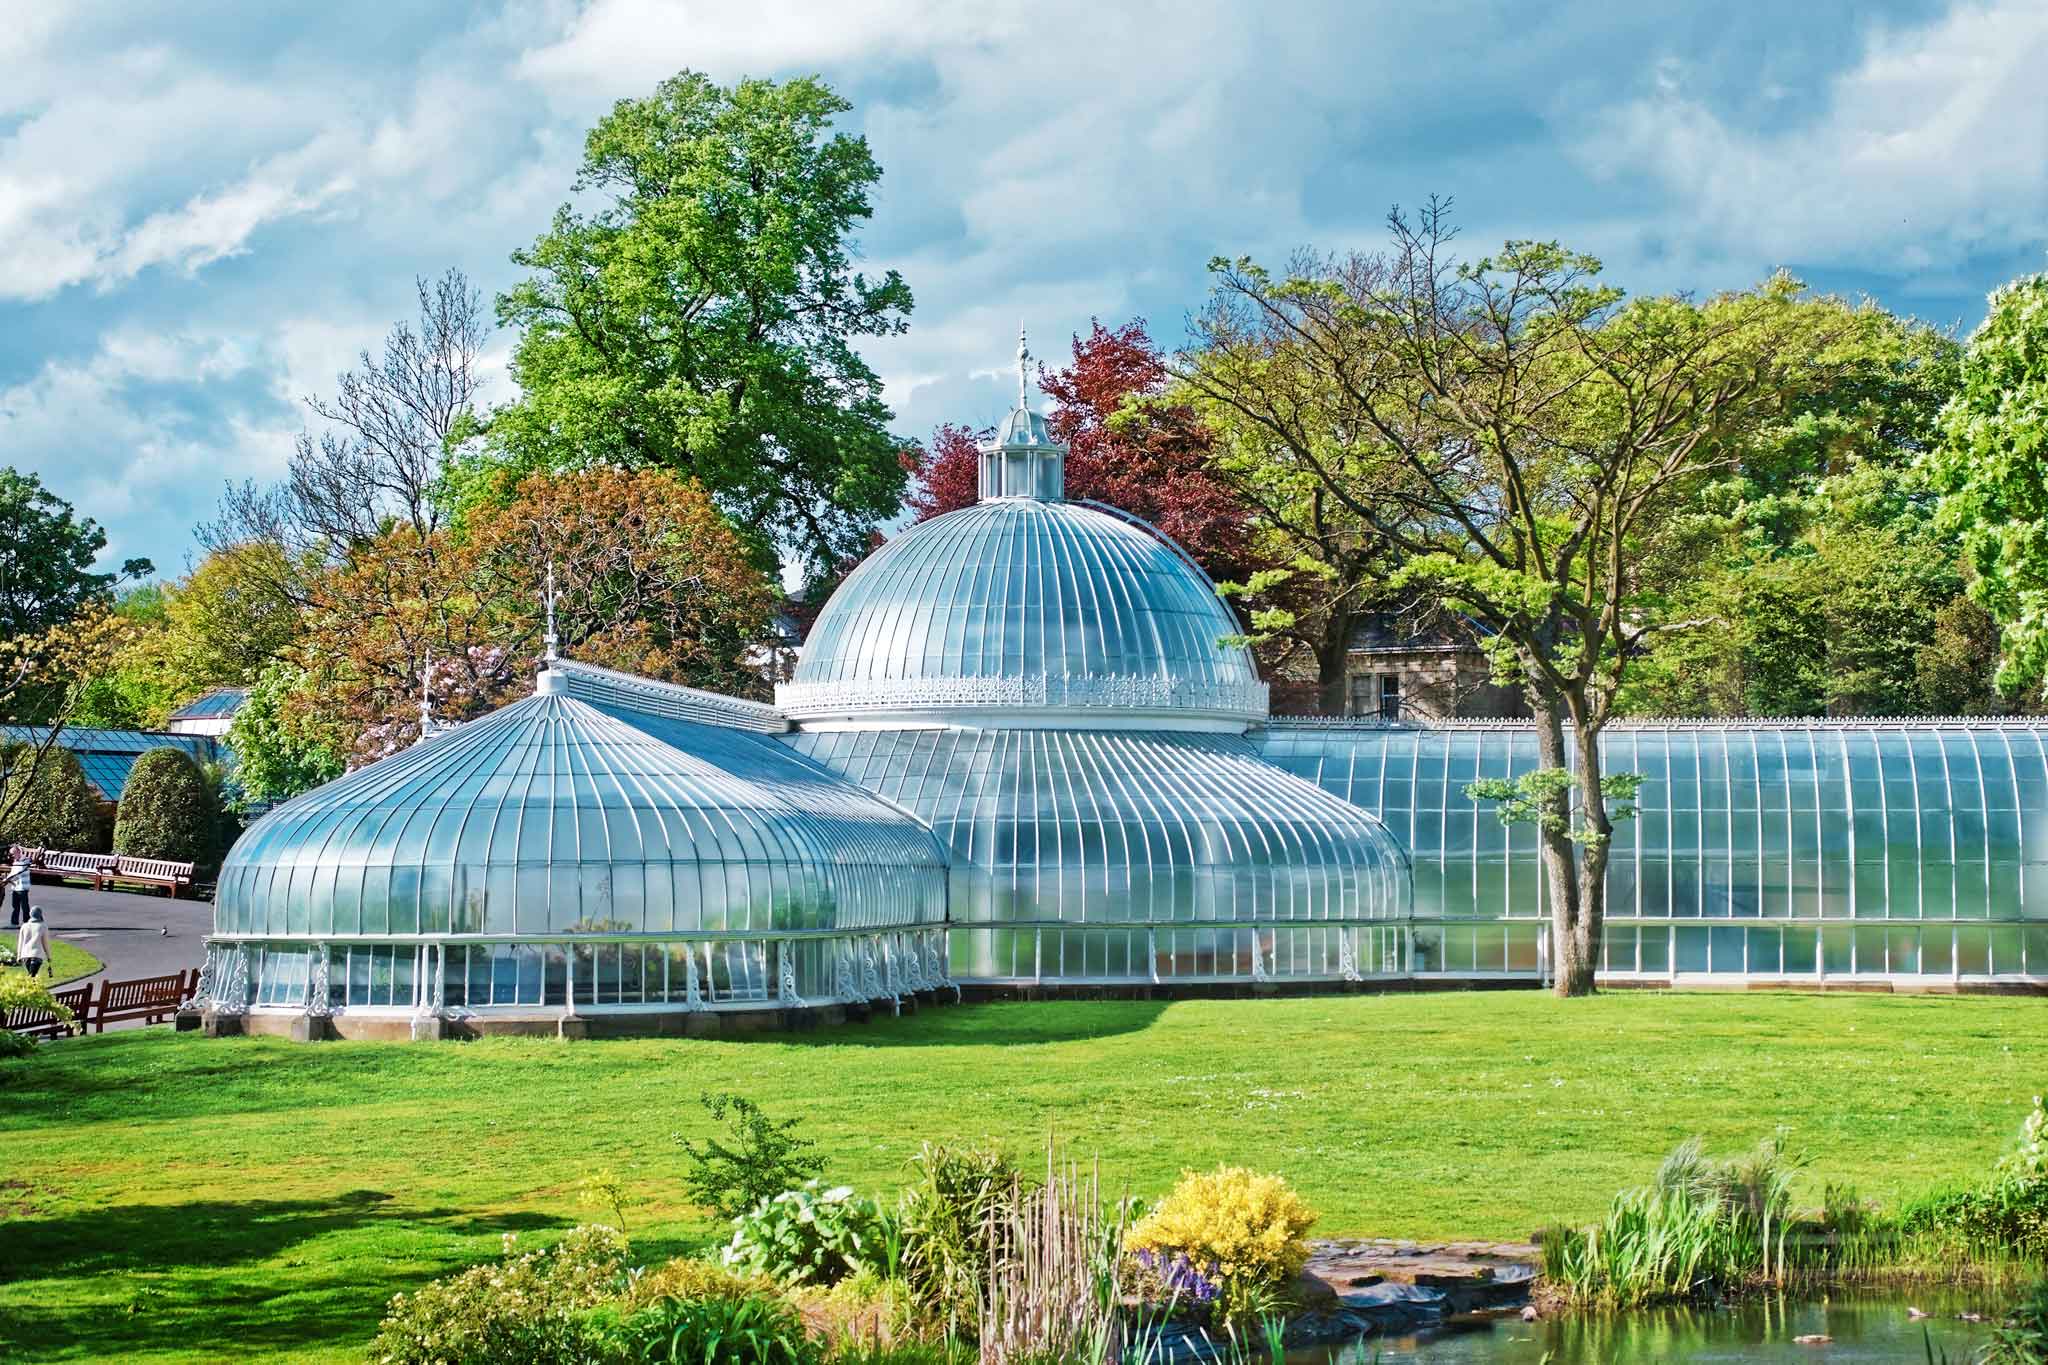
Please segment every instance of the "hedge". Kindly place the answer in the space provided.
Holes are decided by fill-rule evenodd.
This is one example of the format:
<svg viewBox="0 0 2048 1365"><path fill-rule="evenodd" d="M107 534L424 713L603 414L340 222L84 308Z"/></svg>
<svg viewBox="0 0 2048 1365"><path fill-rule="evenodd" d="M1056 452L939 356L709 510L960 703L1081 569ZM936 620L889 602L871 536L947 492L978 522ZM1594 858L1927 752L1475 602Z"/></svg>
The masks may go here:
<svg viewBox="0 0 2048 1365"><path fill-rule="evenodd" d="M197 764L180 749L165 747L146 751L133 765L124 788L113 837L114 852L130 856L204 864L212 859L220 819L216 796Z"/></svg>
<svg viewBox="0 0 2048 1365"><path fill-rule="evenodd" d="M36 763L34 745L17 742L0 747L0 769L8 774L0 787L0 849L15 844L67 851L104 852L108 846L104 799L85 776L76 754L60 745L53 745Z"/></svg>

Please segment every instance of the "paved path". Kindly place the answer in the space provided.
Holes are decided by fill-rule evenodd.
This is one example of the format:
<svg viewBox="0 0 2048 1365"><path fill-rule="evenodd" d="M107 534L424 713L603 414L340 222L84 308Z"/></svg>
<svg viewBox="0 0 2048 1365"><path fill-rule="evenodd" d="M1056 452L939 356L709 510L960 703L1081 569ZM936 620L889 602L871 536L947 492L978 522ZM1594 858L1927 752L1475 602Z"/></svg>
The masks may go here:
<svg viewBox="0 0 2048 1365"><path fill-rule="evenodd" d="M103 977L120 980L166 975L198 967L203 959L203 937L212 927L212 904L204 901L171 898L157 892L101 891L81 887L36 885L31 892L31 904L42 909L52 937L72 943L101 960L104 969L96 975L66 983L67 987L95 983ZM110 1028L141 1026L140 1020L109 1024Z"/></svg>

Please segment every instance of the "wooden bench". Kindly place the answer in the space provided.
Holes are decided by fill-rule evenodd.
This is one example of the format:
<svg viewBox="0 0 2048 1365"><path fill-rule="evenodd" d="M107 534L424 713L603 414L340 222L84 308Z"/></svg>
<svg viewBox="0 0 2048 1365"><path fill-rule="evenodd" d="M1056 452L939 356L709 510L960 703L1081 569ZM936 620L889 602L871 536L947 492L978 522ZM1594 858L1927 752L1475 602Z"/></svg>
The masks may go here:
<svg viewBox="0 0 2048 1365"><path fill-rule="evenodd" d="M32 877L48 881L85 880L91 881L97 890L102 886L102 876L114 867L116 860L112 855L53 851L38 851L33 856L31 867Z"/></svg>
<svg viewBox="0 0 2048 1365"><path fill-rule="evenodd" d="M194 863L107 854L38 850L32 853L31 876L46 881L88 880L99 891L117 884L165 888L174 899L193 888Z"/></svg>
<svg viewBox="0 0 2048 1365"><path fill-rule="evenodd" d="M133 885L164 887L174 899L192 886L194 863L118 856L111 860L111 866L100 870L98 877L99 890L118 883Z"/></svg>
<svg viewBox="0 0 2048 1365"><path fill-rule="evenodd" d="M108 1021L139 1019L152 1024L170 1020L196 989L198 972L194 969L171 975L123 981L103 980L91 1012L92 1031L102 1034ZM85 1011L80 1011L81 1027L86 1019Z"/></svg>
<svg viewBox="0 0 2048 1365"><path fill-rule="evenodd" d="M92 1010L93 986L85 985L51 992L55 1001L71 1010L75 1018L68 1021L46 1008L20 1007L7 1010L0 1025L9 1030L35 1037L64 1037L84 1032Z"/></svg>

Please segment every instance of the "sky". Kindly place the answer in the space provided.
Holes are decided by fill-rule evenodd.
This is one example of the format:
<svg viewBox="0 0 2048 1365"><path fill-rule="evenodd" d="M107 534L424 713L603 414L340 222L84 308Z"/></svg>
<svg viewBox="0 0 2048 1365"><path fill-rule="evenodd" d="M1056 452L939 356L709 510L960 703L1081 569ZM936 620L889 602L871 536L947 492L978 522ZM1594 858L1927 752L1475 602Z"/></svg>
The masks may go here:
<svg viewBox="0 0 2048 1365"><path fill-rule="evenodd" d="M226 482L279 477L313 396L413 308L414 279L459 266L490 296L519 278L509 254L538 235L570 191L585 132L607 108L688 67L720 79L819 73L856 106L839 126L866 135L885 174L859 242L863 270L900 269L917 298L908 333L865 346L907 437L949 420L988 425L1008 407L1020 321L1040 356L1057 361L1089 323L1142 317L1171 346L1202 301L1211 257L1376 247L1388 207L1447 195L1469 250L1516 238L1556 239L1602 257L1611 279L1636 293L1740 287L1786 267L1812 284L1968 330L1997 283L2043 267L2048 235L2048 5L2038 0L1632 0L1358 0L952 3L929 0L525 0L318 5L0 0L0 463L31 471L108 530L107 563L141 554L180 574ZM512 337L499 332L487 356L499 400Z"/></svg>

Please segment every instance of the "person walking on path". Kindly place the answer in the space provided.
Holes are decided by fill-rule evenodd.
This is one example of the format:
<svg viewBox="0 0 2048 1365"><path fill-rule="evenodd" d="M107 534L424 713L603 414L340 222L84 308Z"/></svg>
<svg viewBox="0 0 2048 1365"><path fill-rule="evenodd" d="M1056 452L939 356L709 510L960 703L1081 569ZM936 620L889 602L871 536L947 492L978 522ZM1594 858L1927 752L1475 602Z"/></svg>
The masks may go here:
<svg viewBox="0 0 2048 1365"><path fill-rule="evenodd" d="M8 877L11 904L10 913L10 927L18 927L27 918L29 911L29 898L32 875L29 849L24 846L17 845L11 850L12 867Z"/></svg>
<svg viewBox="0 0 2048 1365"><path fill-rule="evenodd" d="M17 938L16 955L31 979L35 978L50 955L48 936L41 909L30 909L28 920L21 925Z"/></svg>

